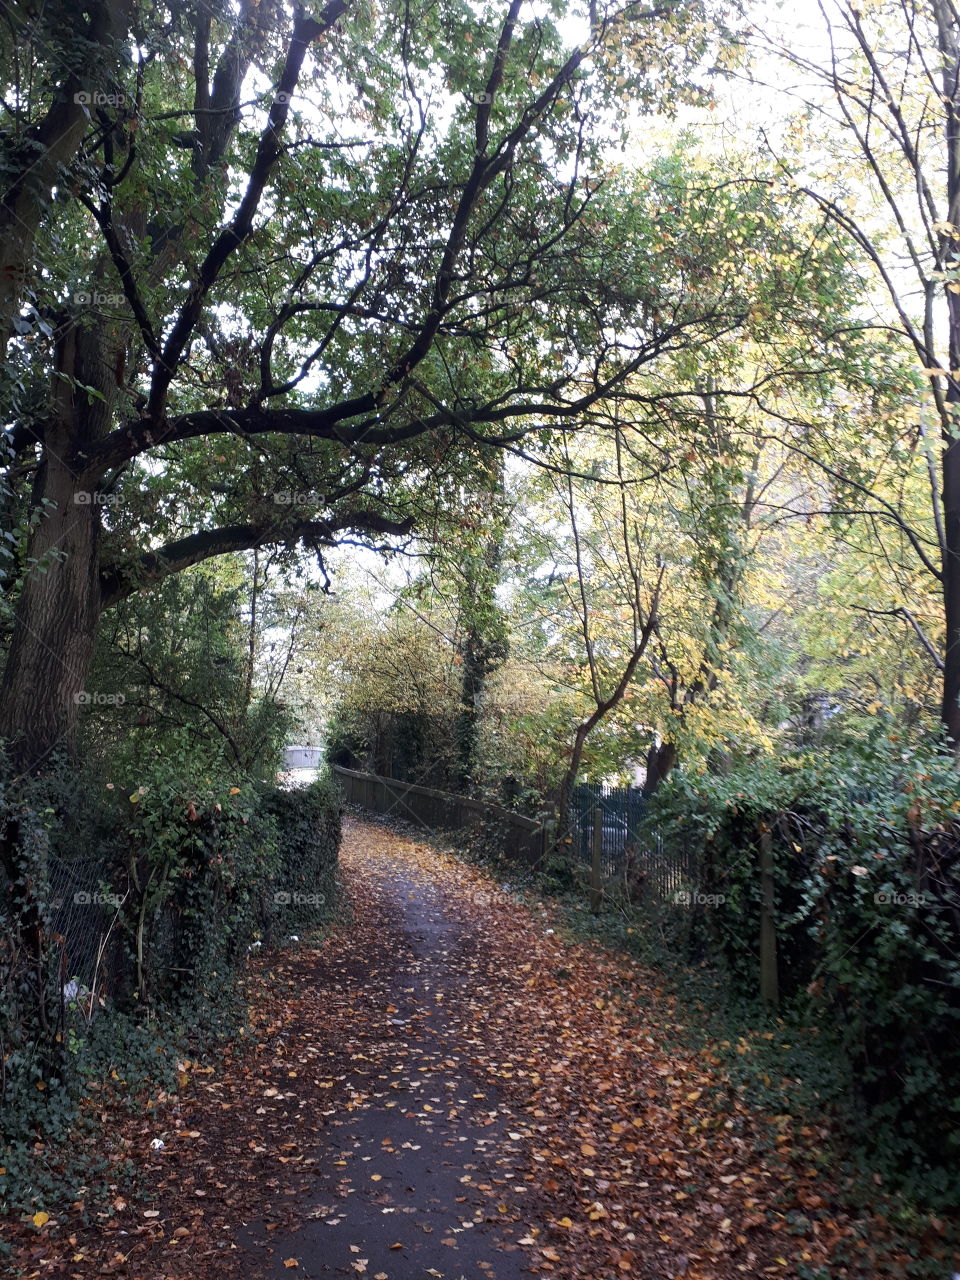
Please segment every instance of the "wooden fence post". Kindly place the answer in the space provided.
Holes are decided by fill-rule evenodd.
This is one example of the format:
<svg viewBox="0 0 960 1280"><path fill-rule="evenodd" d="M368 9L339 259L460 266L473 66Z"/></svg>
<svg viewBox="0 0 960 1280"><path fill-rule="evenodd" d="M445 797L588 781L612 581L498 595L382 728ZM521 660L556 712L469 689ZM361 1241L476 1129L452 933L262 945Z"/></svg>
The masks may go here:
<svg viewBox="0 0 960 1280"><path fill-rule="evenodd" d="M760 946L760 994L762 1003L770 1008L778 1005L778 977L776 931L774 911L774 870L771 832L765 825L760 832L760 871L761 893Z"/></svg>
<svg viewBox="0 0 960 1280"><path fill-rule="evenodd" d="M591 911L595 914L599 913L602 902L602 877L601 873L602 839L602 810L599 806L594 809L593 816L590 901Z"/></svg>

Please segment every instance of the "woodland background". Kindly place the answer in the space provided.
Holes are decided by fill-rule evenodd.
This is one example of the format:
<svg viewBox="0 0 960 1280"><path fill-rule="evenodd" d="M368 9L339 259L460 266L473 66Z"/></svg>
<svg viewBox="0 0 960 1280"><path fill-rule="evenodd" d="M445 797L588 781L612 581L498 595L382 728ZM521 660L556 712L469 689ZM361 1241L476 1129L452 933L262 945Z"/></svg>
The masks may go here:
<svg viewBox="0 0 960 1280"><path fill-rule="evenodd" d="M28 1207L49 1175L37 1146L69 1134L88 1083L123 1065L131 1077L236 1028L238 974L250 949L322 925L334 909L338 800L328 779L295 793L275 786L284 743L322 740L332 760L500 803L552 823L551 888L574 883L565 844L576 781L639 783L648 797L646 838L693 848L718 907L681 918L641 895L622 901L636 945L727 973L734 1000L753 1000L760 840L774 840L784 1016L819 1027L867 1158L922 1205L944 1205L956 1191L960 1096L960 905L957 897L960 707L960 15L949 0L841 0L808 11L678 0L661 3L332 2L308 11L271 0L53 3L2 7L0 318L4 348L0 569L3 938L0 965L4 1153L0 1198Z"/></svg>

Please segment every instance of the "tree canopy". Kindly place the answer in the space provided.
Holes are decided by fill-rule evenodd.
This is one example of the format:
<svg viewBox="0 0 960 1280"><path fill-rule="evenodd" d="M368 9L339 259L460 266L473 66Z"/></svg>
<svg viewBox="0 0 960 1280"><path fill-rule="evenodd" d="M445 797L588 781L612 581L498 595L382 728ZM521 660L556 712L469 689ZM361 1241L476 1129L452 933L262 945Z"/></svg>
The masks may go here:
<svg viewBox="0 0 960 1280"><path fill-rule="evenodd" d="M576 784L643 789L621 830L627 906L644 893L636 861L689 851L729 914L702 937L740 978L752 968L751 938L779 912L795 987L845 1028L844 1060L886 1073L871 1100L891 1123L900 1115L887 1078L955 1080L925 1029L956 1025L956 762L960 732L960 18L948 0L825 0L809 13L713 0L333 0L308 4L274 0L55 0L0 10L0 508L0 884L9 900L0 984L18 995L0 1037L23 1048L29 1004L48 1071L62 1068L66 950L53 882L81 832L129 887L117 925L135 981L117 999L148 1014L270 934L277 914L257 895L281 873L303 888L297 848L328 875L339 826L337 795L323 783L298 805L273 787L290 740L323 741L332 761L449 791L543 836L561 882L576 881ZM866 890L889 865L892 886L924 885L933 906L912 928ZM884 957L882 1012L868 1007L874 961L857 950L866 936ZM912 1155L927 1161L937 1127L935 1090Z"/></svg>

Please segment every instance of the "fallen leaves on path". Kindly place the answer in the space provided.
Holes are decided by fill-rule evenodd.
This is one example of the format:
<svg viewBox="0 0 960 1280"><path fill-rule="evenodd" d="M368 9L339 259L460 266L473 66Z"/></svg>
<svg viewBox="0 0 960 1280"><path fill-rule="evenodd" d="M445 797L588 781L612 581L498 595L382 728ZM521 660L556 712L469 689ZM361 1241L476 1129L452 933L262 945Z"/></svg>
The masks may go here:
<svg viewBox="0 0 960 1280"><path fill-rule="evenodd" d="M241 1225L257 1220L262 1238L285 1243L276 1265L305 1275L302 1252L288 1246L292 1230L349 1227L361 1203L385 1223L381 1264L367 1238L350 1244L341 1273L395 1280L424 1275L457 1280L464 1270L457 1254L483 1230L495 1230L513 1267L564 1279L725 1280L740 1276L901 1276L909 1263L882 1217L852 1216L824 1164L824 1131L760 1112L728 1082L714 1053L666 1051L677 1029L676 1004L655 975L627 957L563 939L547 907L523 903L474 868L379 826L350 820L341 857L355 920L334 930L322 946L252 963L249 990L253 1038L212 1071L185 1062L178 1092L141 1117L118 1117L104 1145L140 1166L140 1198L124 1188L84 1226L82 1200L66 1214L37 1213L14 1232L21 1275L137 1278L257 1276ZM437 1234L416 1187L402 1187L405 1163L438 1156L458 1172L448 1222ZM359 1143L359 1119L392 1113L409 1123L409 1137L379 1137L376 1149ZM452 1260L412 1271L415 1248L434 1234L428 1245ZM422 907L423 929L404 927L403 894ZM481 1260L472 1273L494 1279L494 1266ZM960 1261L944 1256L944 1275ZM942 1247L934 1231L929 1257Z"/></svg>

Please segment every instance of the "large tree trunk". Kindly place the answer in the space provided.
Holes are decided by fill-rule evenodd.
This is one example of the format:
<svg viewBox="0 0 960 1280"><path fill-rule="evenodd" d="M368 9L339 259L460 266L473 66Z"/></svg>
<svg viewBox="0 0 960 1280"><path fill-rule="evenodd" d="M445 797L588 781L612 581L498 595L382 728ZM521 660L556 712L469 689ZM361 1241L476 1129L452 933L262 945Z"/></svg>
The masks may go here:
<svg viewBox="0 0 960 1280"><path fill-rule="evenodd" d="M0 686L0 738L4 739L13 773L7 782L0 822L0 861L7 887L13 947L19 949L29 1003L21 1021L24 1029L33 1024L36 1045L50 1071L56 1072L62 1046L56 1033L56 995L47 938L46 847L30 814L31 804L19 800L17 782L51 768L59 749L72 754L78 710L85 697L102 692L87 689L101 606L98 555L101 495L69 464L80 442L97 438L109 421L116 388L111 395L109 353L115 349L116 334L104 325L83 329L69 320L57 335L54 393L32 495L33 530L27 550L27 566L17 603L12 641Z"/></svg>
<svg viewBox="0 0 960 1280"><path fill-rule="evenodd" d="M79 705L90 691L85 688L93 655L101 599L98 552L101 495L86 488L67 463L77 444L73 429L78 417L70 384L82 339L79 329L69 326L59 345L59 380L54 420L48 424L33 495L35 527L28 548L28 564L17 605L12 640L0 688L0 737L6 739L15 769L24 773L38 769L59 746L71 752Z"/></svg>
<svg viewBox="0 0 960 1280"><path fill-rule="evenodd" d="M40 767L59 745L72 750L78 707L83 699L95 641L100 596L97 568L98 511L92 503L75 503L76 481L53 451L55 444L48 452L37 479L38 497L46 503L55 503L42 518L29 548L34 567L25 578L17 606L12 642L0 691L0 736L7 740L15 768L23 773Z"/></svg>
<svg viewBox="0 0 960 1280"><path fill-rule="evenodd" d="M0 866L7 891L12 946L20 955L21 990L25 1001L20 1031L33 1027L34 1042L47 1074L58 1074L62 1050L56 1020L60 1005L50 967L54 960L47 941L47 869L43 843L30 816L29 782L25 805L19 800L17 782L51 767L59 748L71 753L77 716L93 654L100 603L97 561L99 510L93 502L76 502L78 483L64 461L73 445L66 431L51 427L34 489L37 524L29 545L30 564L19 594L12 641L0 688L0 738L4 738L12 774L6 781L3 810L0 814Z"/></svg>
<svg viewBox="0 0 960 1280"><path fill-rule="evenodd" d="M98 550L104 494L97 487L97 476L84 475L75 459L112 429L121 393L119 372L128 357L129 331L124 320L108 320L81 309L66 318L55 335L55 362L50 411L44 426L40 457L31 499L33 530L27 550L27 565L15 614L12 639L0 691L0 737L7 740L17 770L37 770L59 746L72 754L78 710L86 698L115 694L115 690L88 690L87 683L103 601ZM111 267L104 258L90 283L91 290L107 289Z"/></svg>
<svg viewBox="0 0 960 1280"><path fill-rule="evenodd" d="M646 765L646 777L643 788L643 794L648 797L654 794L662 783L666 781L678 761L678 752L676 746L669 742L663 742L659 744L654 740L648 751Z"/></svg>

